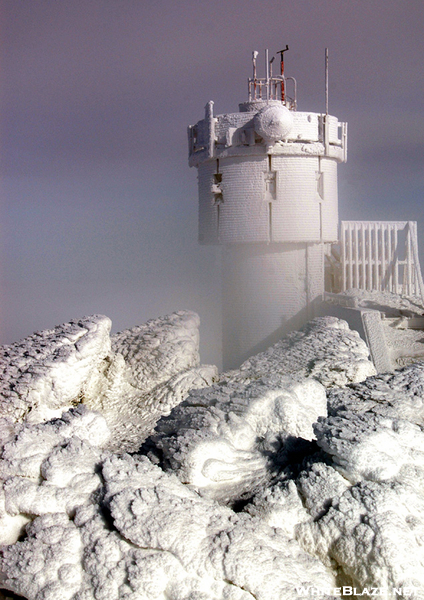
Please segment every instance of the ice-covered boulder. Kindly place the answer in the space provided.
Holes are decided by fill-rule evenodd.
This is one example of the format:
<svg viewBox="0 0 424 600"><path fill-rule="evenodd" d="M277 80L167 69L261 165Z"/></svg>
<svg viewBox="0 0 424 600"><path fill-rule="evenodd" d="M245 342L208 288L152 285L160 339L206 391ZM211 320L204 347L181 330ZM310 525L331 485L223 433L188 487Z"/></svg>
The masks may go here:
<svg viewBox="0 0 424 600"><path fill-rule="evenodd" d="M296 537L306 551L316 555L325 564L339 570L339 584L356 587L360 594L365 589L373 589L378 588L385 591L384 595L387 599L396 597L394 590L398 590L398 596L415 600L423 598L424 566L424 498L412 487L392 481L381 483L367 481L358 483L332 499L324 514L313 522L309 521L297 525Z"/></svg>
<svg viewBox="0 0 424 600"><path fill-rule="evenodd" d="M82 405L66 413L62 417L43 424L26 424L18 426L15 436L4 445L0 465L0 543L14 543L19 536L23 525L35 516L48 513L63 512L72 516L77 506L84 503L101 482L95 468L101 461L102 453L101 448L111 435L103 417Z"/></svg>
<svg viewBox="0 0 424 600"><path fill-rule="evenodd" d="M186 401L176 407L170 415L159 422L150 441L159 450L163 466L176 473L180 479L205 495L227 503L250 496L271 480L277 454L289 439L314 440L313 427L319 416L326 416L326 396L324 387L343 386L352 381L360 381L369 375L375 374L375 370L368 358L368 349L357 333L350 330L346 322L333 317L321 317L310 322L300 331L291 333L266 351L246 361L240 369L223 374L215 386L191 392Z"/></svg>
<svg viewBox="0 0 424 600"><path fill-rule="evenodd" d="M332 391L329 395L329 417L319 422L315 427L319 445L329 454L341 472L354 483L363 479L382 481L394 478L409 478L411 471L424 478L424 364L416 364L391 374L385 374L370 378L364 382L342 389Z"/></svg>
<svg viewBox="0 0 424 600"><path fill-rule="evenodd" d="M180 480L206 496L218 499L222 502L232 502L253 494L255 490L267 484L273 472L273 461L285 442L291 438L314 439L312 425L320 415L326 415L326 396L324 387L315 380L295 381L286 376L270 375L249 383L233 380L219 383L212 387L191 392L188 398L172 411L171 415L159 422L150 441L160 452L164 467L176 473Z"/></svg>
<svg viewBox="0 0 424 600"><path fill-rule="evenodd" d="M19 396L7 395L0 430L2 438L0 509L0 587L29 600L296 600L301 596L331 599L336 586L352 586L361 592L379 587L387 600L395 597L422 600L424 592L424 365L417 364L395 373L364 378L374 372L363 342L339 319L318 319L243 365L241 369L221 375L216 382L216 369L198 365L198 318L192 313L180 312L111 337L102 347L94 326L82 346L86 372L78 362L78 350L69 350L79 378L72 379L71 404L79 404L57 418L44 420L68 405L54 398L55 360L41 359L33 374L26 356L29 376L20 379ZM161 414L168 414L159 421L155 434L140 445ZM63 373L69 373L65 350L61 351ZM88 358L90 344L104 349ZM23 381L37 394L24 393ZM138 451L132 456L124 453L125 448ZM42 409L45 388L48 408ZM11 383L2 390L15 391ZM4 357L12 365L13 355Z"/></svg>
<svg viewBox="0 0 424 600"><path fill-rule="evenodd" d="M110 319L102 316L86 317L31 336L20 342L1 348L0 372L0 435L3 440L13 434L14 424L18 422L41 423L80 403L102 413L107 420L111 433L108 443L110 448L135 451L152 429L161 415L166 414L188 394L189 390L210 385L217 375L216 367L199 364L199 317L191 311L179 311L170 315L158 318L110 337Z"/></svg>
<svg viewBox="0 0 424 600"><path fill-rule="evenodd" d="M258 377L269 372L294 376L315 378L326 387L344 386L353 382L359 382L376 373L375 368L369 358L369 349L356 331L350 330L346 321L329 316L312 319L301 330L292 332L265 351L252 357L243 363L240 368L241 374L250 377Z"/></svg>
<svg viewBox="0 0 424 600"><path fill-rule="evenodd" d="M130 385L147 393L152 391L156 386L164 383L179 373L198 366L200 362L199 351L199 333L200 319L196 313L189 311L179 311L169 315L150 320L144 324L121 332L112 336L112 347L114 352L123 356L127 370L127 379Z"/></svg>
<svg viewBox="0 0 424 600"><path fill-rule="evenodd" d="M416 364L394 373L376 376L360 383L329 392L329 415L314 426L318 443L327 462L314 464L303 471L297 480L297 486L304 505L314 519L295 525L295 536L305 549L319 557L323 563L339 569L341 583L362 589L376 587L387 590L387 598L394 598L395 590L409 590L402 597L423 598L424 566L424 437L423 399L424 365Z"/></svg>
<svg viewBox="0 0 424 600"><path fill-rule="evenodd" d="M100 371L111 350L110 333L111 321L105 316L93 316L70 322L50 330L39 332L17 343L0 347L0 417L7 418L14 422L28 422L37 423L59 415L62 411L83 401L86 395L86 389L92 385L91 379Z"/></svg>
<svg viewBox="0 0 424 600"><path fill-rule="evenodd" d="M19 540L2 547L0 554L0 588L10 590L30 600L88 600L137 600L141 598L152 600L246 600L255 598L262 600L295 599L297 584L331 587L336 583L330 569L304 551L298 542L281 529L267 523L261 516L239 513L200 496L183 484L172 474L167 474L143 456L115 455L91 445L90 440L102 443L91 431L106 428L98 420L102 418L80 406L52 422L39 425L23 424L17 440L16 476L11 460L7 462L5 476L6 507L10 514L29 510L32 518ZM35 445L35 439L40 439L40 452ZM12 441L7 452L12 453Z"/></svg>

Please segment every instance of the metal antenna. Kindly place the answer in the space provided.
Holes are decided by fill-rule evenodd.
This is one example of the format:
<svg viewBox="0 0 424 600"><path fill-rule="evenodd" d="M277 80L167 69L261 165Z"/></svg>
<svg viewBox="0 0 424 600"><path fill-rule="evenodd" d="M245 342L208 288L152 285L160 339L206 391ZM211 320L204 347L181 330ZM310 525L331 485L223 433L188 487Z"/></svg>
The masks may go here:
<svg viewBox="0 0 424 600"><path fill-rule="evenodd" d="M281 101L284 102L285 100L285 92L284 71L284 52L288 51L290 46L286 45L286 48L282 50L277 52L281 55L281 78L282 76L281 85Z"/></svg>
<svg viewBox="0 0 424 600"><path fill-rule="evenodd" d="M269 76L270 78L269 71L269 52L267 48L265 51L265 56L266 76L266 92L267 100L269 100L270 94L270 85Z"/></svg>
<svg viewBox="0 0 424 600"><path fill-rule="evenodd" d="M253 73L254 94L254 98L256 101L256 85L257 85L256 81L257 77L256 64L256 59L259 53L257 52L259 51L253 51L252 53Z"/></svg>
<svg viewBox="0 0 424 600"><path fill-rule="evenodd" d="M328 115L328 48L325 48L325 105L326 115Z"/></svg>

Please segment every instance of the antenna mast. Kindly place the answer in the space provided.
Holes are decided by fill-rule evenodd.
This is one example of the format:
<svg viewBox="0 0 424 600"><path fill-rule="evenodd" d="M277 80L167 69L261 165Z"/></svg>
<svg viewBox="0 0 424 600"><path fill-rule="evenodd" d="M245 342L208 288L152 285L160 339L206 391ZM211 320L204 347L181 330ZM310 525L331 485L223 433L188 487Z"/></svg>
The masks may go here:
<svg viewBox="0 0 424 600"><path fill-rule="evenodd" d="M326 115L328 115L328 48L325 48L325 107Z"/></svg>
<svg viewBox="0 0 424 600"><path fill-rule="evenodd" d="M284 52L288 51L290 46L286 45L286 48L282 50L277 52L281 55L281 101L285 103L285 88L284 69Z"/></svg>

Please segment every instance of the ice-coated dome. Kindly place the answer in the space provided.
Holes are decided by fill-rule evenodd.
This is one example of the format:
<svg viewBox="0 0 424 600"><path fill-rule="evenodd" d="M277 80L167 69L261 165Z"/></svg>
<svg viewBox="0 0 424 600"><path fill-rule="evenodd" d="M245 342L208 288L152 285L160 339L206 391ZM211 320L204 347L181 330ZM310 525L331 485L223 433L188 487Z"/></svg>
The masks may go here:
<svg viewBox="0 0 424 600"><path fill-rule="evenodd" d="M260 110L254 117L254 130L263 138L265 142L272 143L286 138L293 125L293 117L290 111L283 105L270 105Z"/></svg>

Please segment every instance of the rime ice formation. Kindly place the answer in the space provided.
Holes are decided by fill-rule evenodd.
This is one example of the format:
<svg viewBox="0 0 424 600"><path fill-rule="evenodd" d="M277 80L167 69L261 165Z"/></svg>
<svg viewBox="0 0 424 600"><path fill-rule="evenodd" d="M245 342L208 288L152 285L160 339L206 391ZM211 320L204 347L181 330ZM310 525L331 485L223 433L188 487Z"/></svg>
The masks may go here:
<svg viewBox="0 0 424 600"><path fill-rule="evenodd" d="M394 374L380 375L348 388L332 391L329 395L329 417L316 425L317 442L331 461L331 466L322 466L321 472L314 475L316 489L323 484L331 488L328 470L338 473L348 484L345 489L339 485L326 493L329 497L321 513L316 515L315 521L299 524L296 536L304 548L315 553L326 565L334 561L342 569L344 580L356 586L418 589L409 597L422 598L424 593L424 422L423 400L424 365L420 363L404 369ZM311 486L311 474L305 471L301 476L303 486Z"/></svg>
<svg viewBox="0 0 424 600"><path fill-rule="evenodd" d="M99 356L93 351L86 371L78 368L59 417L60 398L52 402L52 386L41 386L43 380L52 382L51 359L39 362L38 379L28 377L27 393L20 379L20 403L14 404L7 395L8 417L2 418L0 590L9 590L28 600L297 600L300 596L327 599L340 595L339 586L355 586L360 594L363 589L384 588L383 598L421 600L424 597L424 363L376 377L365 345L345 323L331 316L310 322L263 353L246 361L239 370L222 374L212 386L211 368L204 375L197 354L197 318L193 313L179 312L94 344L96 323L108 324L104 317L85 319L54 330L63 343L63 331L77 326L93 335L92 347L102 348ZM52 340L44 345L43 356L51 356L59 345L50 331L35 338ZM24 398L36 411L38 422L25 417ZM126 417L136 420L131 436L122 436ZM128 455L119 444L130 437L130 446L138 451ZM160 418L155 433L143 442L155 418ZM68 354L71 364L78 365L73 347ZM135 398L140 404L133 410L126 405ZM86 401L68 409L83 394ZM66 360L62 357L62 372L68 373ZM33 338L19 346L30 349Z"/></svg>
<svg viewBox="0 0 424 600"><path fill-rule="evenodd" d="M238 371L232 371L222 377L222 381L213 387L195 391L166 418L161 420L152 439L159 449L165 465L177 474L180 479L204 495L228 502L244 496L250 496L269 481L272 471L270 462L288 438L315 439L312 426L320 416L326 416L327 402L324 387L341 386L351 382L360 381L376 372L368 357L368 349L357 333L350 330L345 322L332 317L323 317L311 321L301 331L292 333L268 350L246 361Z"/></svg>
<svg viewBox="0 0 424 600"><path fill-rule="evenodd" d="M375 374L375 370L369 359L369 350L356 331L350 330L346 322L333 317L321 317L309 322L301 330L290 333L277 343L266 351L250 358L241 365L240 370L243 374L254 377L270 372L301 377L312 377L316 379L326 387L342 386L363 380L367 377Z"/></svg>
<svg viewBox="0 0 424 600"><path fill-rule="evenodd" d="M0 416L19 422L25 421L35 423L60 415L62 410L80 402L85 393L85 388L89 386L94 373L101 371L103 364L110 355L111 347L109 335L111 323L107 317L95 316L71 322L53 329L37 333L20 342L1 348L0 361Z"/></svg>
<svg viewBox="0 0 424 600"><path fill-rule="evenodd" d="M275 457L288 438L314 439L312 425L320 415L326 415L326 400L325 389L315 380L294 381L288 377L271 375L250 383L231 381L190 394L189 398L175 409L168 418L161 420L157 427L159 435L154 435L152 439L164 458L164 465L170 470L175 472L181 481L205 495L226 502L232 502L244 497L250 497L259 489L267 485L272 475Z"/></svg>
<svg viewBox="0 0 424 600"><path fill-rule="evenodd" d="M34 335L20 342L2 348L0 366L2 377L0 384L0 428L6 431L15 422L38 423L59 415L65 410L82 402L91 408L101 410L113 431L111 443L121 449L131 449L134 443L138 446L141 434L147 435L160 417L181 401L190 389L210 384L217 373L215 366L199 366L198 337L199 317L190 311L181 311L109 337L111 321L103 316L88 317Z"/></svg>

